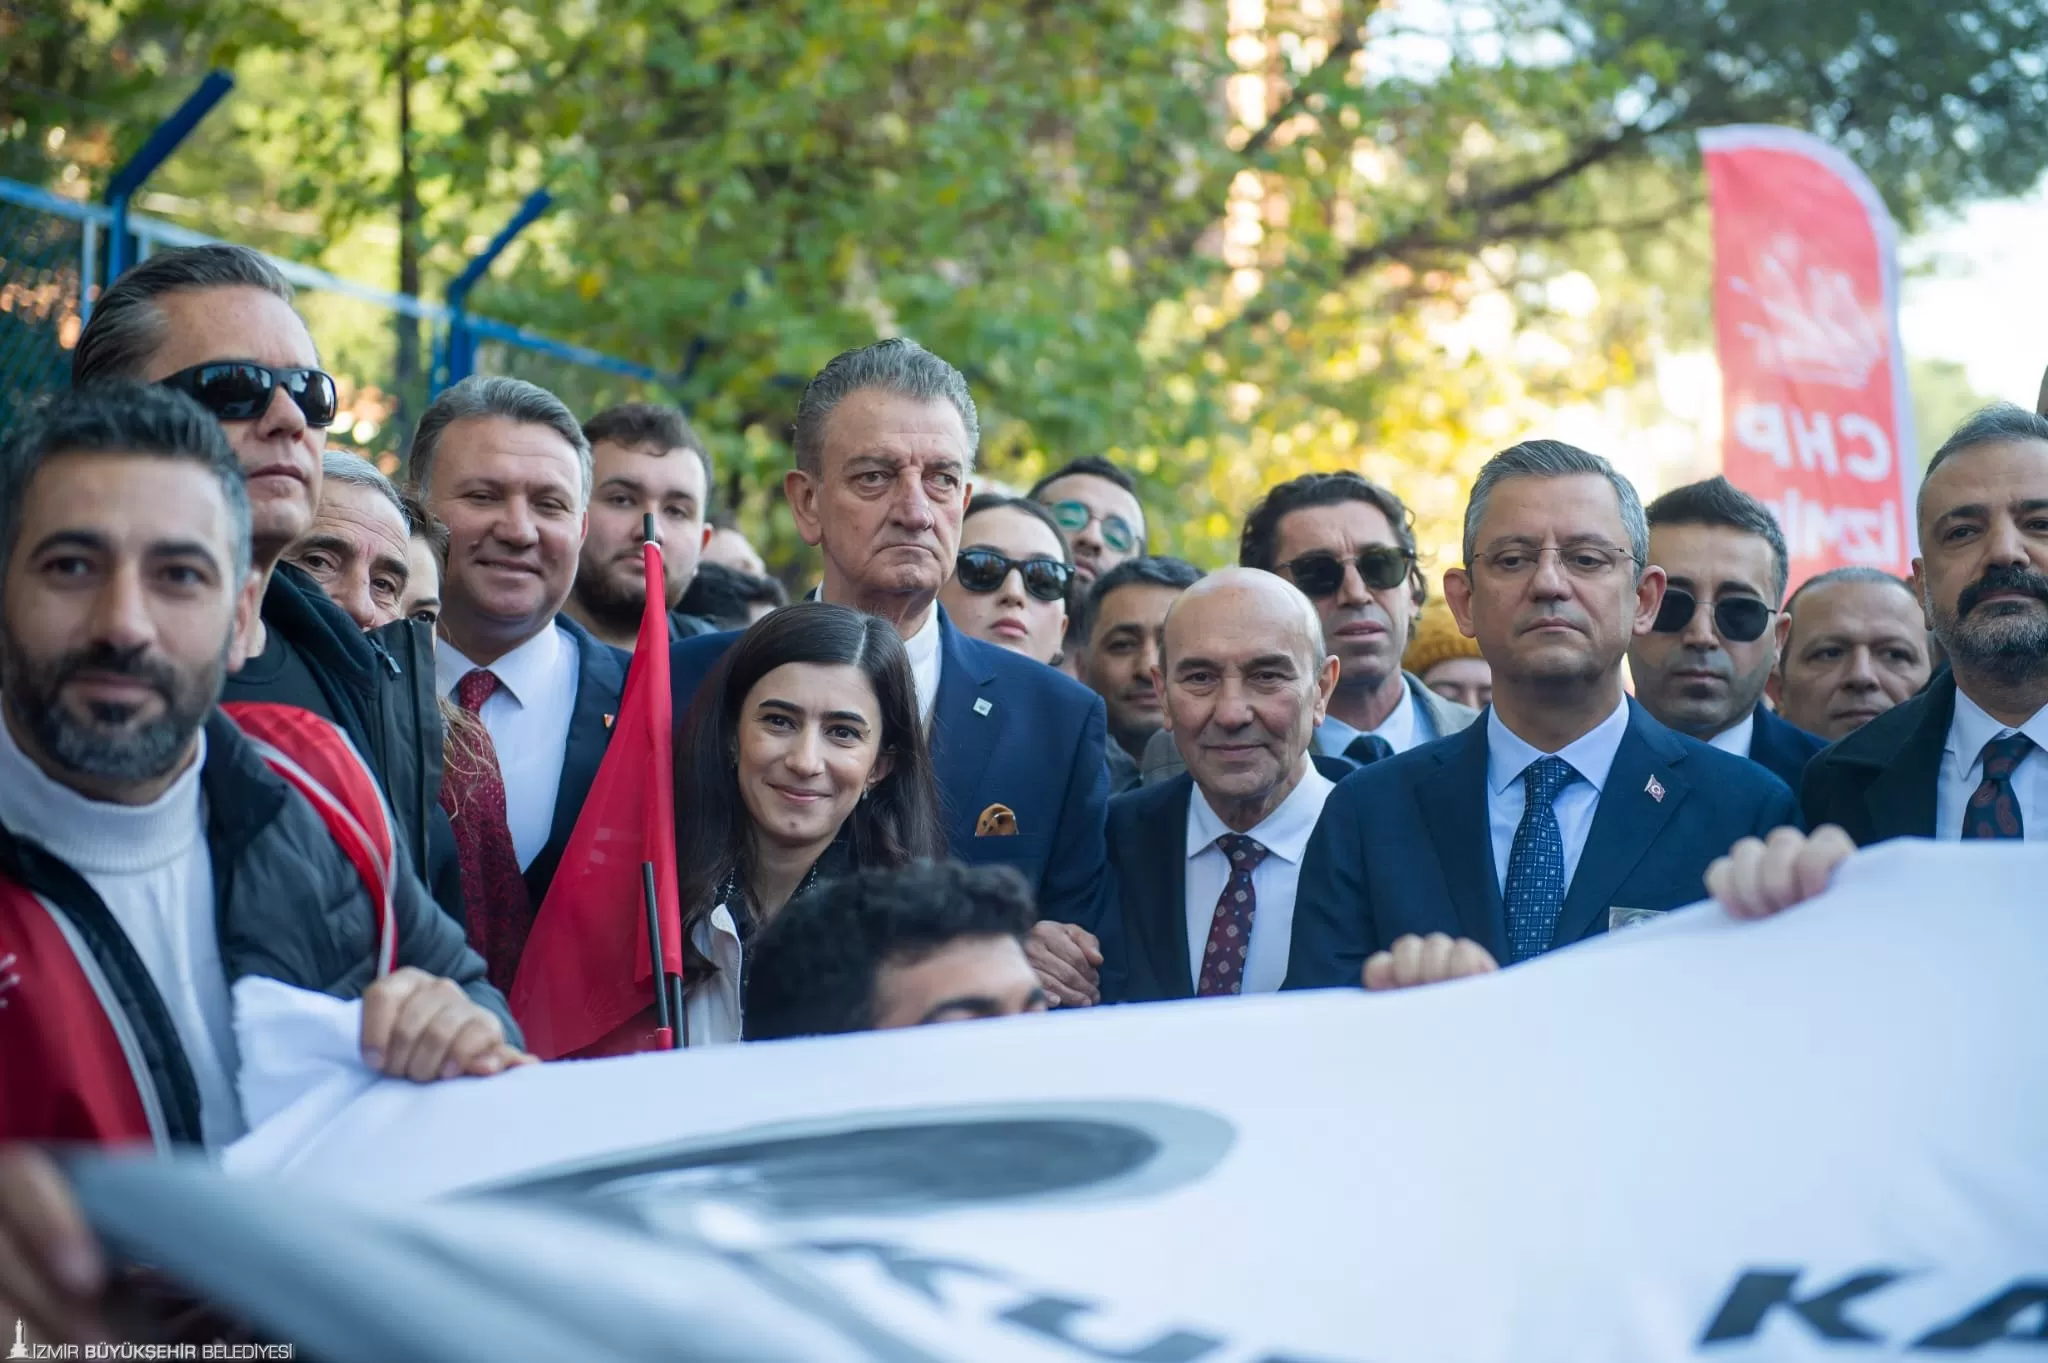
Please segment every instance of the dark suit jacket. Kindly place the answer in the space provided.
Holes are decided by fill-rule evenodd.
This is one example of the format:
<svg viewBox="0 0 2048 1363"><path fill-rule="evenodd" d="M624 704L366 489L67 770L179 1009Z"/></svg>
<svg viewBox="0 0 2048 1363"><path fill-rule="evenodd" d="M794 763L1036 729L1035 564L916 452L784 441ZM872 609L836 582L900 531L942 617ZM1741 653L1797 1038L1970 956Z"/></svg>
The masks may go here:
<svg viewBox="0 0 2048 1363"><path fill-rule="evenodd" d="M1108 818L1109 855L1118 892L1122 927L1118 975L1122 976L1121 1002L1141 1002L1194 998L1185 894L1187 818L1194 788L1192 777L1185 772L1162 782L1139 786L1110 800ZM1315 756L1317 771L1336 783L1359 768L1344 758Z"/></svg>
<svg viewBox="0 0 2048 1363"><path fill-rule="evenodd" d="M1827 746L1826 741L1785 721L1759 702L1755 710L1749 758L1779 777L1793 792L1800 790L1806 764Z"/></svg>
<svg viewBox="0 0 2048 1363"><path fill-rule="evenodd" d="M548 842L523 873L532 905L537 909L543 901L602 760L618 713L630 654L598 641L566 615L558 615L554 624L574 641L579 655L578 684Z"/></svg>
<svg viewBox="0 0 2048 1363"><path fill-rule="evenodd" d="M1305 855L1296 904L1287 988L1359 985L1364 958L1404 935L1437 932L1473 939L1500 961L1508 960L1506 927L1492 845L1487 793L1488 725L1483 720L1458 734L1365 767L1334 790ZM1616 754L1553 936L1552 948L1606 931L1610 906L1668 910L1701 899L1705 869L1739 839L1798 821L1798 808L1785 784L1756 764L1672 732L1631 699L1629 725ZM1660 800L1648 790L1653 777L1664 793Z"/></svg>
<svg viewBox="0 0 2048 1363"><path fill-rule="evenodd" d="M1824 750L1807 767L1801 789L1807 828L1829 823L1841 825L1859 846L1901 836L1935 837L1937 791L1942 759L1955 708L1956 684L1952 673L1943 672L1923 692L1885 712Z"/></svg>
<svg viewBox="0 0 2048 1363"><path fill-rule="evenodd" d="M1078 924L1106 940L1113 935L1113 899L1104 846L1108 780L1104 749L1106 724L1104 704L1092 691L1043 664L959 633L940 612L942 671L931 723L934 764L951 854L969 864L1003 863L1017 867L1035 890L1039 918ZM671 675L677 715L685 713L701 683L738 634L726 632L681 640L671 647ZM976 836L978 817L995 803L1014 811L1017 833L1011 836Z"/></svg>

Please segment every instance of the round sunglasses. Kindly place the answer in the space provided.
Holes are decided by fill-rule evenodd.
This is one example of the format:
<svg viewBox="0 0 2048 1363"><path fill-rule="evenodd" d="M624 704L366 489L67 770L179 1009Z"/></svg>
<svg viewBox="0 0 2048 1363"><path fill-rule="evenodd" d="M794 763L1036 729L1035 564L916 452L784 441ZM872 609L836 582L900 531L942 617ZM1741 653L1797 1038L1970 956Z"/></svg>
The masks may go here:
<svg viewBox="0 0 2048 1363"><path fill-rule="evenodd" d="M1015 560L989 549L967 549L958 554L955 576L961 587L976 594L988 594L999 590L1012 570L1019 572L1026 592L1035 599L1048 603L1065 600L1073 573L1072 567L1060 560L1044 557Z"/></svg>
<svg viewBox="0 0 2048 1363"><path fill-rule="evenodd" d="M1362 581L1369 589L1386 590L1399 586L1409 577L1414 565L1413 558L1400 549L1390 546L1370 546L1353 557L1342 557L1326 551L1312 551L1279 565L1305 595L1313 599L1331 596L1342 589L1347 565L1356 564Z"/></svg>
<svg viewBox="0 0 2048 1363"><path fill-rule="evenodd" d="M1716 630L1721 637L1732 642L1751 642L1761 637L1769 627L1775 612L1765 601L1750 596L1732 596L1718 599L1713 605L1713 619ZM1683 588L1667 586L1659 611L1651 629L1666 634L1682 633L1694 618L1699 604L1696 596Z"/></svg>
<svg viewBox="0 0 2048 1363"><path fill-rule="evenodd" d="M1104 544L1112 551L1120 554L1129 553L1137 542L1136 532L1122 517L1112 514L1098 517L1082 502L1071 500L1064 500L1052 504L1048 509L1061 529L1070 535L1079 533L1094 521L1099 521Z"/></svg>
<svg viewBox="0 0 2048 1363"><path fill-rule="evenodd" d="M328 428L338 412L338 394L333 377L316 368L274 368L245 361L207 363L175 372L160 381L160 385L186 393L222 421L254 420L267 410L278 387L282 386L300 409L309 427Z"/></svg>

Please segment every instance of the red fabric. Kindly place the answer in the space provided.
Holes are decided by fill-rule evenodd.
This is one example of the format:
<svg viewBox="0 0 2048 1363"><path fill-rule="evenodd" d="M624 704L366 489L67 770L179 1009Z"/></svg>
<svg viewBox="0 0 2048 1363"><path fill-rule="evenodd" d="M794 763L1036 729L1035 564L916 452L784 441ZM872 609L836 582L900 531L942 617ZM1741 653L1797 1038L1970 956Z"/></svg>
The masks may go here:
<svg viewBox="0 0 2048 1363"><path fill-rule="evenodd" d="M439 802L449 814L457 846L468 939L486 962L489 982L508 994L535 918L510 832L506 791L494 747L480 721L472 729L476 762L451 762L445 767ZM474 716L500 684L494 673L480 668L459 678L455 691L457 704Z"/></svg>
<svg viewBox="0 0 2048 1363"><path fill-rule="evenodd" d="M644 545L647 602L616 725L558 870L537 916L509 999L531 1051L549 1061L602 1042L653 1004L654 990L642 886L642 863L653 862L661 922L664 970L680 974L683 960L674 843L672 709L662 561L658 543ZM651 1034L645 1046L630 1041L620 1049L652 1048Z"/></svg>

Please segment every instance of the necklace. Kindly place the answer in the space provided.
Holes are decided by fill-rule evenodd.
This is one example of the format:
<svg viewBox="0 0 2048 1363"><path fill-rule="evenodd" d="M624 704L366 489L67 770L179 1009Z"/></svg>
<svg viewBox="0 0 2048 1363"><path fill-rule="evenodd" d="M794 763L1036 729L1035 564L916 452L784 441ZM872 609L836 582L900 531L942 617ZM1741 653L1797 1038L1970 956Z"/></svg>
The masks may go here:
<svg viewBox="0 0 2048 1363"><path fill-rule="evenodd" d="M741 901L737 865L728 872L720 891L718 902L731 906ZM814 887L819 877L819 865L822 858L812 863L801 882L791 896L792 900L801 896ZM749 916L753 916L751 901L746 904Z"/></svg>

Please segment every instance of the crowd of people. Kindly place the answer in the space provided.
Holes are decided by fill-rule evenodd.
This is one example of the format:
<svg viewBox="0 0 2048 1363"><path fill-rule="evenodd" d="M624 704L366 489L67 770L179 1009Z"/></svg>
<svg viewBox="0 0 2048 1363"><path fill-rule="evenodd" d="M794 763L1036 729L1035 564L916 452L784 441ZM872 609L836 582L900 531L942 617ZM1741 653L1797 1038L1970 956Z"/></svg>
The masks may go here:
<svg viewBox="0 0 2048 1363"><path fill-rule="evenodd" d="M1429 582L1400 492L1339 469L1271 486L1244 520L1236 564L1211 567L1149 552L1149 514L1128 471L1090 454L1017 494L975 490L979 415L960 371L907 339L840 354L803 391L781 493L823 573L796 604L719 512L714 458L680 412L638 403L580 417L549 392L511 377L471 377L440 394L411 435L408 485L324 444L337 393L284 280L256 253L215 245L159 253L106 289L77 342L72 386L8 433L0 486L0 1138L226 1145L242 1134L231 986L255 975L362 1002L365 1063L424 1083L532 1063L506 998L611 737L646 607L642 539L659 534L670 623L677 861L687 950L683 1034L695 1046L1069 1008L1328 986L1404 987L1507 967L1713 892L1746 917L1810 896L1852 846L1898 836L2048 839L2048 417L2001 405L1972 417L1934 454L1921 489L1912 579L1852 566L1790 586L1787 542L1765 505L1718 477L1643 502L1603 457L1539 439L1494 454L1471 487L1457 564ZM99 1272L52 1165L22 1148L0 1153L0 1300L60 1337L82 1328Z"/></svg>

